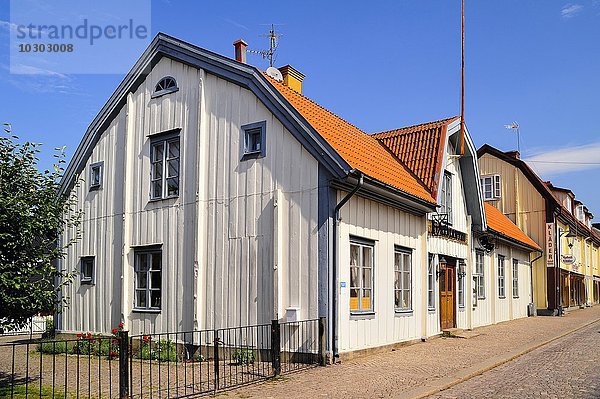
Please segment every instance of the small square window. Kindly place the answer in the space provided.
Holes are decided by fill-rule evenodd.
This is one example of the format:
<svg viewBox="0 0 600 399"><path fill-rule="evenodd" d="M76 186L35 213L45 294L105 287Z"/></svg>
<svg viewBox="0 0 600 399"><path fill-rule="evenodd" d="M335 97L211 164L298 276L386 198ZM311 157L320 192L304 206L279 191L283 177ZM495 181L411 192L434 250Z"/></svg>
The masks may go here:
<svg viewBox="0 0 600 399"><path fill-rule="evenodd" d="M91 256L81 257L81 261L80 280L81 284L85 284L90 285L94 284L94 257Z"/></svg>
<svg viewBox="0 0 600 399"><path fill-rule="evenodd" d="M102 184L103 174L103 162L99 162L90 165L90 190L94 189L98 189L101 188Z"/></svg>
<svg viewBox="0 0 600 399"><path fill-rule="evenodd" d="M242 126L241 128L243 133L242 142L242 159L264 157L266 153L265 143L266 139L266 121L263 121Z"/></svg>

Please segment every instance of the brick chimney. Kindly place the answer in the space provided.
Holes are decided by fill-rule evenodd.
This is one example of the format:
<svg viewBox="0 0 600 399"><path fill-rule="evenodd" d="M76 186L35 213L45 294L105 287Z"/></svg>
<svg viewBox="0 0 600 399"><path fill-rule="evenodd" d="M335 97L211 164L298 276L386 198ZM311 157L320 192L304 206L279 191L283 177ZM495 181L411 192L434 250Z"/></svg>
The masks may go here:
<svg viewBox="0 0 600 399"><path fill-rule="evenodd" d="M246 42L241 39L239 39L233 43L235 50L235 60L242 63L246 63L246 54L247 50L246 50L248 45Z"/></svg>
<svg viewBox="0 0 600 399"><path fill-rule="evenodd" d="M305 76L297 70L289 65L278 68L282 74L283 78L283 83L292 89L299 93L302 93L302 83Z"/></svg>
<svg viewBox="0 0 600 399"><path fill-rule="evenodd" d="M520 158L520 152L518 151L509 151L505 153L505 154L510 157L519 160Z"/></svg>

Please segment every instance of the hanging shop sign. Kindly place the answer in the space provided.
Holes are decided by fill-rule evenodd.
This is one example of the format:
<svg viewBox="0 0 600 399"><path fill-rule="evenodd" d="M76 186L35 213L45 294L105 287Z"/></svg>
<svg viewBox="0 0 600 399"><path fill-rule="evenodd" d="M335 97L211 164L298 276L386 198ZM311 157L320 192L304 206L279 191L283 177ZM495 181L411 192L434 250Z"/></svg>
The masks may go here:
<svg viewBox="0 0 600 399"><path fill-rule="evenodd" d="M548 267L554 267L555 263L554 255L555 249L555 240L554 227L554 223L546 223L546 263Z"/></svg>
<svg viewBox="0 0 600 399"><path fill-rule="evenodd" d="M561 256L562 263L569 265L573 265L576 261L575 255L567 254Z"/></svg>

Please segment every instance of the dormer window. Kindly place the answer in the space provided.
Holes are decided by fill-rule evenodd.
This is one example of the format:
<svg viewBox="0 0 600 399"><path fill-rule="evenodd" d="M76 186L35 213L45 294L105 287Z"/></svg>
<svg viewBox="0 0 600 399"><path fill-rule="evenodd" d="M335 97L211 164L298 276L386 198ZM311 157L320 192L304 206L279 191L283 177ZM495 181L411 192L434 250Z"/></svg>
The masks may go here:
<svg viewBox="0 0 600 399"><path fill-rule="evenodd" d="M164 77L156 84L154 92L151 97L153 98L178 91L178 87L175 78L168 76Z"/></svg>
<svg viewBox="0 0 600 399"><path fill-rule="evenodd" d="M576 216L578 220L583 221L585 220L585 216L584 207L583 205L578 205L576 208Z"/></svg>
<svg viewBox="0 0 600 399"><path fill-rule="evenodd" d="M447 221L449 225L452 225L453 221L452 190L452 174L445 172L442 183L441 192L440 205L440 209L439 214L447 214Z"/></svg>

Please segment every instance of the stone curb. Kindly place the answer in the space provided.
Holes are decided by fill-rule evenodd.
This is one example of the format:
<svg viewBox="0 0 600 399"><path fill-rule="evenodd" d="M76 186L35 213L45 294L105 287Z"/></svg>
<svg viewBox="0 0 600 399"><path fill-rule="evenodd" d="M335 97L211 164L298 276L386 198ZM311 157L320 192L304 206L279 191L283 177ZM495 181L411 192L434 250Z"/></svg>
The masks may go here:
<svg viewBox="0 0 600 399"><path fill-rule="evenodd" d="M589 326L600 321L600 317L573 329L567 331L554 337L540 343L535 344L517 352L511 352L507 357L497 356L492 358L483 364L490 363L482 367L481 364L477 365L456 373L454 377L445 377L438 381L443 384L437 384L437 387L426 386L421 389L413 390L414 393L405 392L402 397L413 399L422 399L441 392L461 383L469 380L475 377L524 355L555 341ZM443 381L452 380L444 384ZM428 391L423 392L426 388ZM457 374L459 377L455 378Z"/></svg>

